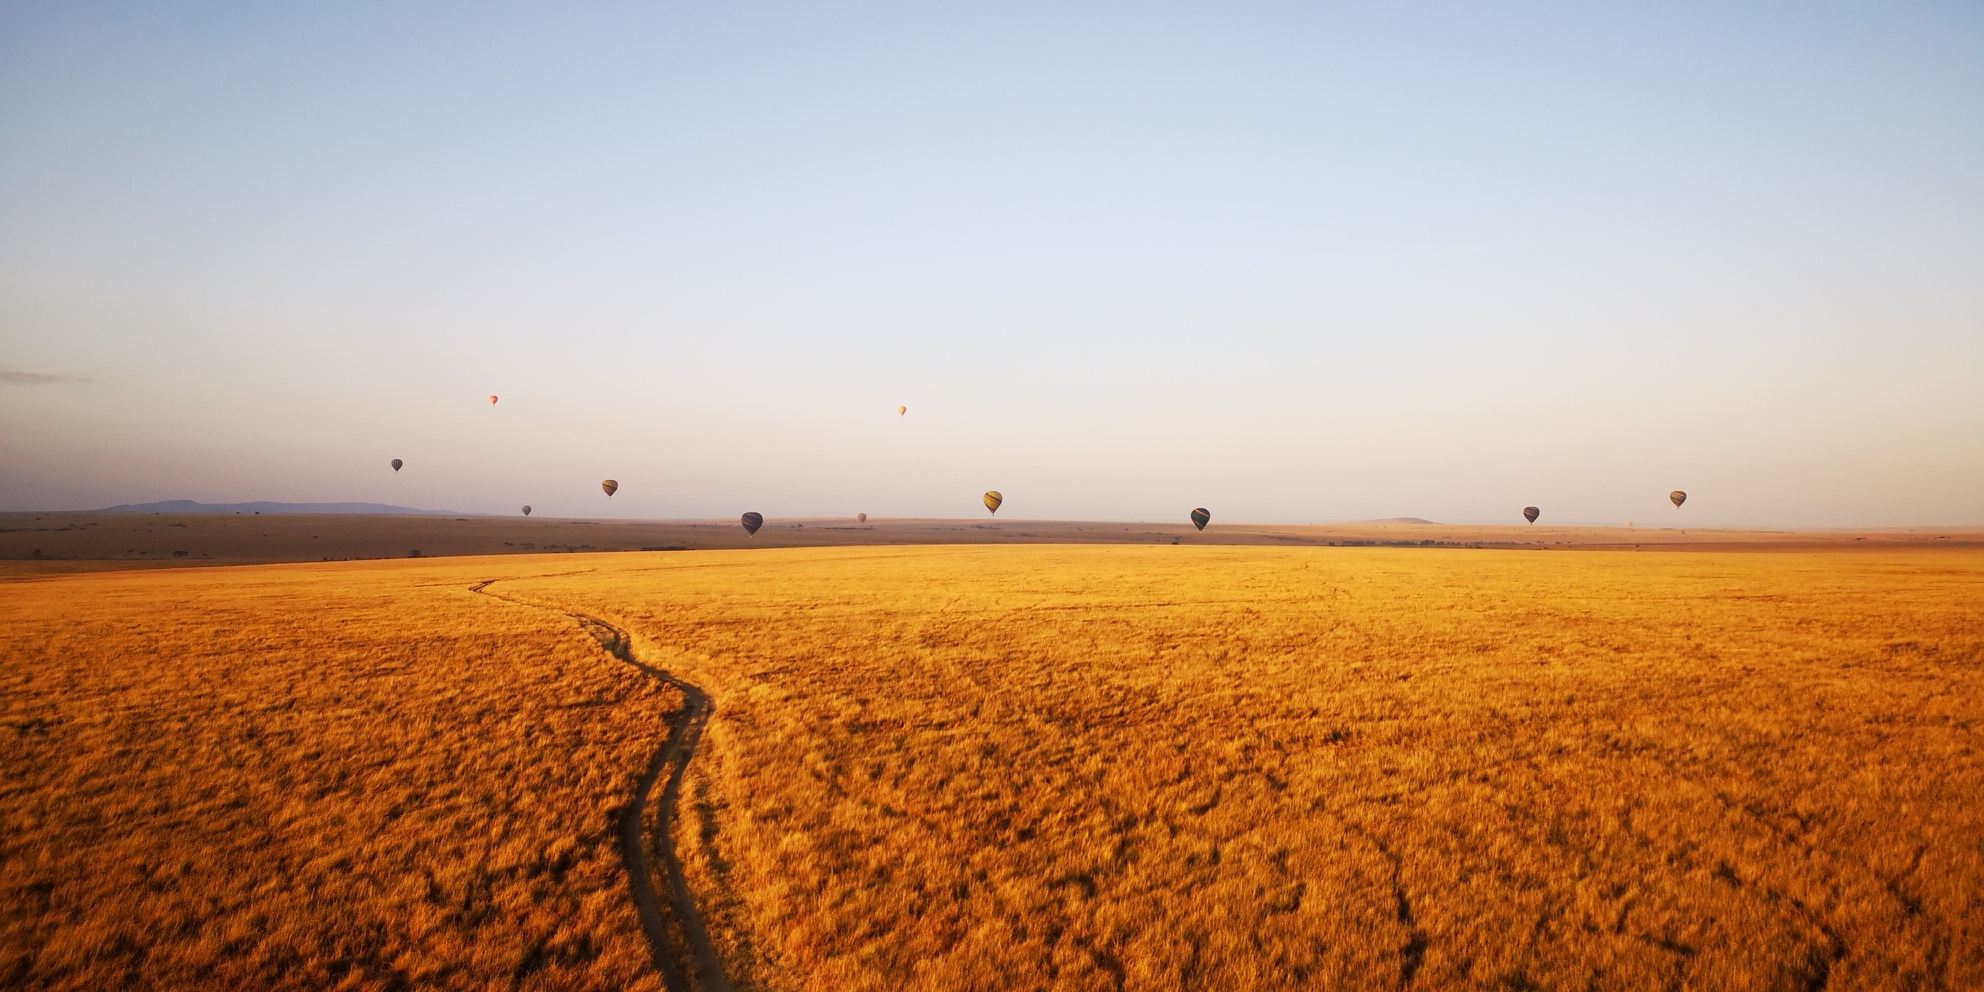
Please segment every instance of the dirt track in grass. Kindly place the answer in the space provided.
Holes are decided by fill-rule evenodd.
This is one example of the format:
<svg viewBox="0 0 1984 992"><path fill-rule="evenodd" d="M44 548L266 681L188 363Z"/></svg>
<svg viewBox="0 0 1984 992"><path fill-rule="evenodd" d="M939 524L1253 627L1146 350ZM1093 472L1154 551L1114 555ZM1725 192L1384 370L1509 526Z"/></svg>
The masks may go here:
<svg viewBox="0 0 1984 992"><path fill-rule="evenodd" d="M670 827L683 775L694 755L712 707L709 696L699 688L643 663L634 656L629 635L603 620L583 613L557 611L572 619L611 656L680 693L685 703L671 724L667 738L656 750L620 817L620 839L632 897L643 923L656 967L671 992L728 992L730 987L685 878ZM652 808L656 824L653 839L658 847L669 892L669 912L664 915L655 894L646 852L649 838L646 827L653 788L665 770L668 774L660 802ZM533 609L550 609L488 590L497 580L486 580L471 586L469 590Z"/></svg>

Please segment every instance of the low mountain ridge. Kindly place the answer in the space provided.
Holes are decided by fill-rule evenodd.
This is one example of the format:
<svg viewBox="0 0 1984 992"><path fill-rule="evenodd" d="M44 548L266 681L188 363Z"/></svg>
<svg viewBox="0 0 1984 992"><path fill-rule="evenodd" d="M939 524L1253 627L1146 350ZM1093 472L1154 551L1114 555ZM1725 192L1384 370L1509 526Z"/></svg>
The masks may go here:
<svg viewBox="0 0 1984 992"><path fill-rule="evenodd" d="M394 505L365 502L307 503L291 503L268 501L220 504L211 504L182 499L138 504L122 504L93 512L206 513L320 514L403 514L426 515L463 515L454 511L421 509Z"/></svg>

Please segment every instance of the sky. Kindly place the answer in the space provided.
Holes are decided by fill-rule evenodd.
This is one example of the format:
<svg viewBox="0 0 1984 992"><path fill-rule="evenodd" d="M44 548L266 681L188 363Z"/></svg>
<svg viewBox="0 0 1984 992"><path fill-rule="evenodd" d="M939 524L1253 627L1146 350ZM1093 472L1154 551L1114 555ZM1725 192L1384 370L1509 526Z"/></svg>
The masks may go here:
<svg viewBox="0 0 1984 992"><path fill-rule="evenodd" d="M982 514L980 492L1003 491L1001 517L1170 520L1205 505L1217 521L1320 522L1412 515L1450 523L1515 522L1527 504L1553 522L1822 527L1984 524L1984 7L1976 4L799 5L13 4L0 5L0 509L80 509L159 499L365 501L474 512L649 518Z"/></svg>

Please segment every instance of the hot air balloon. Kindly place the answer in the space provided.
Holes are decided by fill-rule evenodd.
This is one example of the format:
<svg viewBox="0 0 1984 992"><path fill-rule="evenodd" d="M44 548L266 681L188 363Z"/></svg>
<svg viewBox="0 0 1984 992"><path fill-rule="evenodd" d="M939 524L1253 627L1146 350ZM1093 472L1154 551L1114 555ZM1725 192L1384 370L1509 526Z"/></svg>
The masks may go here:
<svg viewBox="0 0 1984 992"><path fill-rule="evenodd" d="M1540 515L1540 509L1534 506L1524 507L1522 513L1526 520L1532 524L1537 520Z"/></svg>
<svg viewBox="0 0 1984 992"><path fill-rule="evenodd" d="M1684 503L1687 498L1687 492L1676 490L1669 493L1669 499L1677 509Z"/></svg>
<svg viewBox="0 0 1984 992"><path fill-rule="evenodd" d="M523 515L528 516L532 513L532 507L529 505L524 505L522 508Z"/></svg>
<svg viewBox="0 0 1984 992"><path fill-rule="evenodd" d="M857 522L864 523L866 522L868 515L864 512L857 514Z"/></svg>
<svg viewBox="0 0 1984 992"><path fill-rule="evenodd" d="M763 517L760 513L753 511L742 514L740 521L749 534L754 535L759 530L763 523Z"/></svg>
<svg viewBox="0 0 1984 992"><path fill-rule="evenodd" d="M899 405L897 409L899 416L902 416L906 414L906 406Z"/></svg>
<svg viewBox="0 0 1984 992"><path fill-rule="evenodd" d="M612 497L619 487L618 481L611 479L607 479L602 482L601 486L606 495Z"/></svg>
<svg viewBox="0 0 1984 992"><path fill-rule="evenodd" d="M398 458L393 458L390 463L393 470L396 472L400 470L404 464L402 460Z"/></svg>
<svg viewBox="0 0 1984 992"><path fill-rule="evenodd" d="M1198 530L1202 531L1210 520L1210 516L1209 511L1202 507L1191 510L1190 519Z"/></svg>
<svg viewBox="0 0 1984 992"><path fill-rule="evenodd" d="M989 512L995 514L1003 501L1002 495L996 491L987 491L983 497L983 502Z"/></svg>
<svg viewBox="0 0 1984 992"><path fill-rule="evenodd" d="M488 400L491 405L495 405L498 401L498 396L493 394L488 397Z"/></svg>

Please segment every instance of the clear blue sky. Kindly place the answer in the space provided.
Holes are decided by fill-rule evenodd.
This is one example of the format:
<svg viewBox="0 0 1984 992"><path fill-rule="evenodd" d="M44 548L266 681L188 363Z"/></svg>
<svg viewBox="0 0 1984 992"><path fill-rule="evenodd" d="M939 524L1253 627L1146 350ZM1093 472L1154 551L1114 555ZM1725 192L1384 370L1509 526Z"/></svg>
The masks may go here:
<svg viewBox="0 0 1984 992"><path fill-rule="evenodd" d="M459 510L640 517L975 514L981 490L1003 489L1012 517L1173 519L1202 504L1226 521L1328 521L1411 514L1452 522L1513 521L1526 503L1559 522L1669 522L1668 489L1688 489L1693 524L1833 526L1984 523L1984 6L1972 4L1272 6L1000 5L593 6L9 3L0 16L0 508L81 508L162 498L380 501Z"/></svg>

